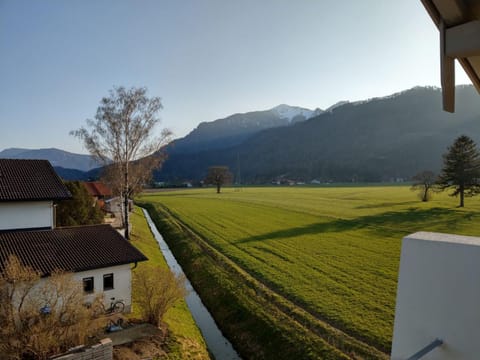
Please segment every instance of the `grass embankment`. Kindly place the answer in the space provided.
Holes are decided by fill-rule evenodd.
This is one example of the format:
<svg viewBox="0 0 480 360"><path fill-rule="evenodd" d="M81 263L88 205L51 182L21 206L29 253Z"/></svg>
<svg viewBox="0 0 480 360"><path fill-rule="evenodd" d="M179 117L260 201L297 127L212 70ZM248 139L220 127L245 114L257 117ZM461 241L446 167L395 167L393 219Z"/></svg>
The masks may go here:
<svg viewBox="0 0 480 360"><path fill-rule="evenodd" d="M204 340L190 313L185 301L181 300L174 307L167 311L164 320L168 326L169 331L168 352L168 359L210 359ZM146 255L150 261L138 263L138 268L155 266L168 267L156 241L151 233L143 213L140 208L136 207L131 215L132 228L131 237L131 243ZM132 289L133 316L138 316L138 306L136 306L136 299L135 282Z"/></svg>
<svg viewBox="0 0 480 360"><path fill-rule="evenodd" d="M353 337L389 353L393 326L396 288L401 241L403 236L416 231L435 231L480 236L480 203L477 198L467 199L465 210L457 208L457 200L441 193L428 203L419 202L408 187L297 188L269 188L225 189L224 193L217 195L211 189L168 192L146 195L141 200L151 202L161 212L163 207L168 209L171 224L162 224L175 229L167 240L176 239L180 222L193 231L196 238L219 252L247 273L265 284L285 300L298 305L297 309L303 309L316 319L323 320ZM183 266L190 263L206 274L216 272L214 264L211 270L202 268L205 256L198 249L195 253L187 240L175 244L174 252L178 255L187 249L183 257ZM217 281L217 287L226 278L230 278L233 295L240 294L234 287L239 286L230 274L222 274ZM324 338L335 344L335 336L328 335ZM208 306L217 311L215 303ZM347 341L347 346L355 347ZM247 307L245 311L253 311Z"/></svg>

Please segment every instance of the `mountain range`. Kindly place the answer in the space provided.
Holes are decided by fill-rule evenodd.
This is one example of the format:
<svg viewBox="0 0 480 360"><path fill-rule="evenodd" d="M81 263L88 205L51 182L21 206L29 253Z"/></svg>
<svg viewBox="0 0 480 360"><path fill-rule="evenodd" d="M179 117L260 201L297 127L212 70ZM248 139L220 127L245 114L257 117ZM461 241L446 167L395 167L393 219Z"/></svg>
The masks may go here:
<svg viewBox="0 0 480 360"><path fill-rule="evenodd" d="M322 109L311 110L299 107L282 104L268 110L234 114L225 118L209 122L202 122L191 132L183 138L176 140L169 146L168 151L171 154L188 153L196 153L201 151L210 150L221 149L241 144L254 135L263 130L291 125L296 123L301 122L323 113Z"/></svg>
<svg viewBox="0 0 480 360"><path fill-rule="evenodd" d="M156 178L165 181L198 180L204 177L209 166L218 165L228 165L236 177L236 182L249 183L266 183L276 179L285 178L301 181L310 181L314 179L324 182L337 181L394 181L400 179L409 179L418 172L427 169L438 172L442 163L442 155L458 135L467 134L478 142L480 138L480 103L478 94L472 86L458 86L456 90L457 112L452 114L441 111L441 90L433 87L417 87L388 96L356 102L341 102L326 110L308 114L303 121L285 121L280 125L249 132L241 140L237 138L232 141L231 135L215 138L215 146L190 147L185 146L169 149L169 158L160 171L156 173ZM194 135L198 135L200 126L191 133L174 143L193 144ZM224 125L232 117L209 123L210 133L215 133L214 124ZM247 114L251 116L265 115L264 111Z"/></svg>
<svg viewBox="0 0 480 360"><path fill-rule="evenodd" d="M77 154L54 148L38 149L10 148L0 151L0 158L23 159L35 159L48 160L61 176L67 179L85 179L86 173L101 166L91 155Z"/></svg>
<svg viewBox="0 0 480 360"><path fill-rule="evenodd" d="M267 110L236 114L209 122L202 122L186 136L171 143L166 149L168 157L162 168L154 173L155 180L176 183L186 181L199 181L204 178L209 166L228 165L239 183L267 183L284 179L303 181L317 180L322 182L341 181L395 181L401 179L409 179L418 172L424 170L440 171L442 161L442 155L458 135L467 134L478 142L480 138L480 103L478 94L472 86L457 86L456 91L457 112L452 114L441 111L441 90L433 87L417 87L388 96L356 102L342 101L324 110L318 109L313 110L283 104ZM38 158L50 160L60 175L67 179L86 179L98 176L98 165L87 155L71 154L58 149L7 149L0 152L0 157L27 158Z"/></svg>

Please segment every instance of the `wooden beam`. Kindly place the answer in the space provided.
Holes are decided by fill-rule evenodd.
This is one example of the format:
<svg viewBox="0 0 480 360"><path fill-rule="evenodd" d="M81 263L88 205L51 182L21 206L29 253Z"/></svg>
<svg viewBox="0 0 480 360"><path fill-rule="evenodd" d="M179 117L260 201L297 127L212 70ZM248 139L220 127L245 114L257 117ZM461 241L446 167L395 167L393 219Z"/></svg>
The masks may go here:
<svg viewBox="0 0 480 360"><path fill-rule="evenodd" d="M432 19L434 23L437 27L438 29L441 19L441 17L435 5L432 0L421 0L421 1L428 13Z"/></svg>
<svg viewBox="0 0 480 360"><path fill-rule="evenodd" d="M442 97L443 99L443 109L448 112L455 112L455 67L454 58L446 55L446 28L445 24L442 20L440 23L440 48L441 70Z"/></svg>
<svg viewBox="0 0 480 360"><path fill-rule="evenodd" d="M475 20L446 29L445 38L445 54L450 57L460 58L480 55L480 20Z"/></svg>
<svg viewBox="0 0 480 360"><path fill-rule="evenodd" d="M472 65L469 59L463 58L459 58L461 59L457 59L462 66L464 70L471 80L480 95L480 79L479 74L477 74ZM477 67L480 68L480 66Z"/></svg>
<svg viewBox="0 0 480 360"><path fill-rule="evenodd" d="M464 2L461 0L432 0L436 8L447 27L456 25L465 21L465 17L468 12Z"/></svg>

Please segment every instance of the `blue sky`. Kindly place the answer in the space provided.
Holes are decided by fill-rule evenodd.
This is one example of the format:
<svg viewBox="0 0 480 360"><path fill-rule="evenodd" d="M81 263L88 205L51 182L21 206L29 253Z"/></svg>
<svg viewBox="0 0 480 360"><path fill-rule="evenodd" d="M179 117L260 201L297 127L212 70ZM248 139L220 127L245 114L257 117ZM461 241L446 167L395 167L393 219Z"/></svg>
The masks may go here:
<svg viewBox="0 0 480 360"><path fill-rule="evenodd" d="M37 148L55 147L74 152L86 152L78 140L67 134L83 125L86 119L94 116L100 100L114 86L146 86L151 96L161 96L163 103L161 127L172 128L177 138L185 135L203 121L211 121L234 113L267 109L283 103L311 108L325 108L341 100L357 100L386 95L418 85L439 85L438 32L419 0L261 0L129 0L44 0L40 1L0 0L0 149L15 147ZM457 64L457 84L470 82Z"/></svg>

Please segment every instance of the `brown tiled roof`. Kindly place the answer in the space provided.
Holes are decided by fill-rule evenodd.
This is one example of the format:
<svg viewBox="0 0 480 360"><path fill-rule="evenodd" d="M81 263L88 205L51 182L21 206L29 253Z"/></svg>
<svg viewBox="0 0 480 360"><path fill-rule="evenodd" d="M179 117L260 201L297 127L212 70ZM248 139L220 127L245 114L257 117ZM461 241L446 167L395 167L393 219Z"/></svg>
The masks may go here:
<svg viewBox="0 0 480 360"><path fill-rule="evenodd" d="M16 255L25 266L29 266L36 270L40 271L43 276L48 275L56 269L76 272L131 263L148 260L145 256L109 225L94 225L90 226L84 226L61 228L50 230L22 231L10 231L0 232L0 268L4 268L5 263L10 255Z"/></svg>
<svg viewBox="0 0 480 360"><path fill-rule="evenodd" d="M55 172L50 163L46 160L1 159L0 160L0 201L28 201L51 200L61 200L71 198L71 194L65 186L60 178Z"/></svg>
<svg viewBox="0 0 480 360"><path fill-rule="evenodd" d="M110 196L112 195L112 191L104 184L100 182L83 182L84 185L87 190L91 196Z"/></svg>

